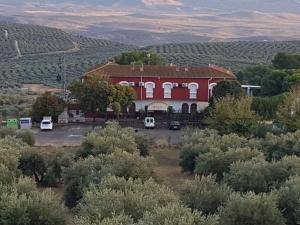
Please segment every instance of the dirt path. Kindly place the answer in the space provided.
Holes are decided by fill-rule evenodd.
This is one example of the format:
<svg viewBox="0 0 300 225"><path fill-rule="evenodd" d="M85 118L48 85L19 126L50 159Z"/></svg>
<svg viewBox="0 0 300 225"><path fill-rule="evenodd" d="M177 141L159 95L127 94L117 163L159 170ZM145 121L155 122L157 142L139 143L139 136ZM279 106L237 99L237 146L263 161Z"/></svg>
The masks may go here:
<svg viewBox="0 0 300 225"><path fill-rule="evenodd" d="M175 190L178 189L181 184L186 180L191 178L191 176L184 174L181 172L181 168L179 165L179 149L174 149L165 148L156 150L154 150L151 154L157 162L157 166L155 167L155 171L157 178L159 182L168 186Z"/></svg>
<svg viewBox="0 0 300 225"><path fill-rule="evenodd" d="M17 58L23 57L22 56L21 51L20 51L18 42L19 41L15 40L15 46L17 53Z"/></svg>

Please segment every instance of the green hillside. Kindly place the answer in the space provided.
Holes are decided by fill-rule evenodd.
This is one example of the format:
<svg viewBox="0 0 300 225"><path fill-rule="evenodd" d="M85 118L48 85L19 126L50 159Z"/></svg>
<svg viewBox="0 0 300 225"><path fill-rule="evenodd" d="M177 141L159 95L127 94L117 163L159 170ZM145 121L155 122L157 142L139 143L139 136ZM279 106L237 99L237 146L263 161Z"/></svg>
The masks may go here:
<svg viewBox="0 0 300 225"><path fill-rule="evenodd" d="M242 41L240 42L225 42L197 43L175 44L170 44L155 46L151 46L147 48L161 55L165 62L186 65L202 65L215 64L229 68L236 72L247 67L259 64L270 64L275 55L279 52L292 53L300 53L300 41L272 42L250 42Z"/></svg>
<svg viewBox="0 0 300 225"><path fill-rule="evenodd" d="M69 80L80 77L87 68L103 62L122 52L131 50L134 47L105 40L94 39L71 35L58 29L38 26L17 24L0 24L0 88L6 88L18 86L24 83L40 83L53 86L61 85L56 81L56 77L60 70L58 66L60 57L65 54L66 73Z"/></svg>

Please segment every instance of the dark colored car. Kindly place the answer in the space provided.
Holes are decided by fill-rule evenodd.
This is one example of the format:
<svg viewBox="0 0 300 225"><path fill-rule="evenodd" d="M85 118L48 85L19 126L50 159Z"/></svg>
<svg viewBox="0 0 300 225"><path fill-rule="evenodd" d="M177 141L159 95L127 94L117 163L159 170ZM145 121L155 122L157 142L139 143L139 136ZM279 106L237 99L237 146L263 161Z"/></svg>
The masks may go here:
<svg viewBox="0 0 300 225"><path fill-rule="evenodd" d="M177 121L171 121L169 125L169 129L172 130L180 130L181 128L181 124Z"/></svg>

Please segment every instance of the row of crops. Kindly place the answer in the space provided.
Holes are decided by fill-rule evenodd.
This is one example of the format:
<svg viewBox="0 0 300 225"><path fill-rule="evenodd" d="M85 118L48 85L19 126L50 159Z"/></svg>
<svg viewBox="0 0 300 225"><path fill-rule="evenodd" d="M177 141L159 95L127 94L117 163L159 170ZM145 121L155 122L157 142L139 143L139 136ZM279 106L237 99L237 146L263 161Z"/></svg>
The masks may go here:
<svg viewBox="0 0 300 225"><path fill-rule="evenodd" d="M0 88L9 88L20 87L21 84L28 83L39 83L52 86L60 86L56 79L57 75L63 73L59 65L60 59L64 54L65 60L65 65L67 77L69 81L81 77L86 69L109 60L120 52L129 51L134 47L105 40L95 39L78 36L74 36L57 29L31 25L11 24L0 24ZM17 40L22 56L21 58L16 58L17 54L15 46L15 40ZM64 52L71 49L75 49L74 51ZM8 37L4 32L8 30Z"/></svg>
<svg viewBox="0 0 300 225"><path fill-rule="evenodd" d="M166 62L180 64L198 65L217 64L230 68L235 71L238 71L246 67L258 64L270 64L272 59L278 52L293 53L300 53L300 41L264 42L240 42L221 42L199 43L173 44L169 44L156 46L151 46L147 48L161 55Z"/></svg>

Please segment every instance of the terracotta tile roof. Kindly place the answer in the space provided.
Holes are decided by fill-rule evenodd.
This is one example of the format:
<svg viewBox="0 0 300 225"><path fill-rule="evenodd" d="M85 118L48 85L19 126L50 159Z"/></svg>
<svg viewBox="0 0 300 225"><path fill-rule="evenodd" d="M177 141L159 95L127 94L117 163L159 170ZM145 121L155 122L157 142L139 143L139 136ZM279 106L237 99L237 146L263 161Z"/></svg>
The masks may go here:
<svg viewBox="0 0 300 225"><path fill-rule="evenodd" d="M84 75L87 77L99 74L103 74L112 77L160 77L193 78L221 78L236 79L236 76L230 71L224 68L213 65L210 65L206 67L178 67L175 65L154 65L156 66L148 65L134 65L136 66L128 65L120 65L112 63L108 63L110 64L100 65L87 71Z"/></svg>

